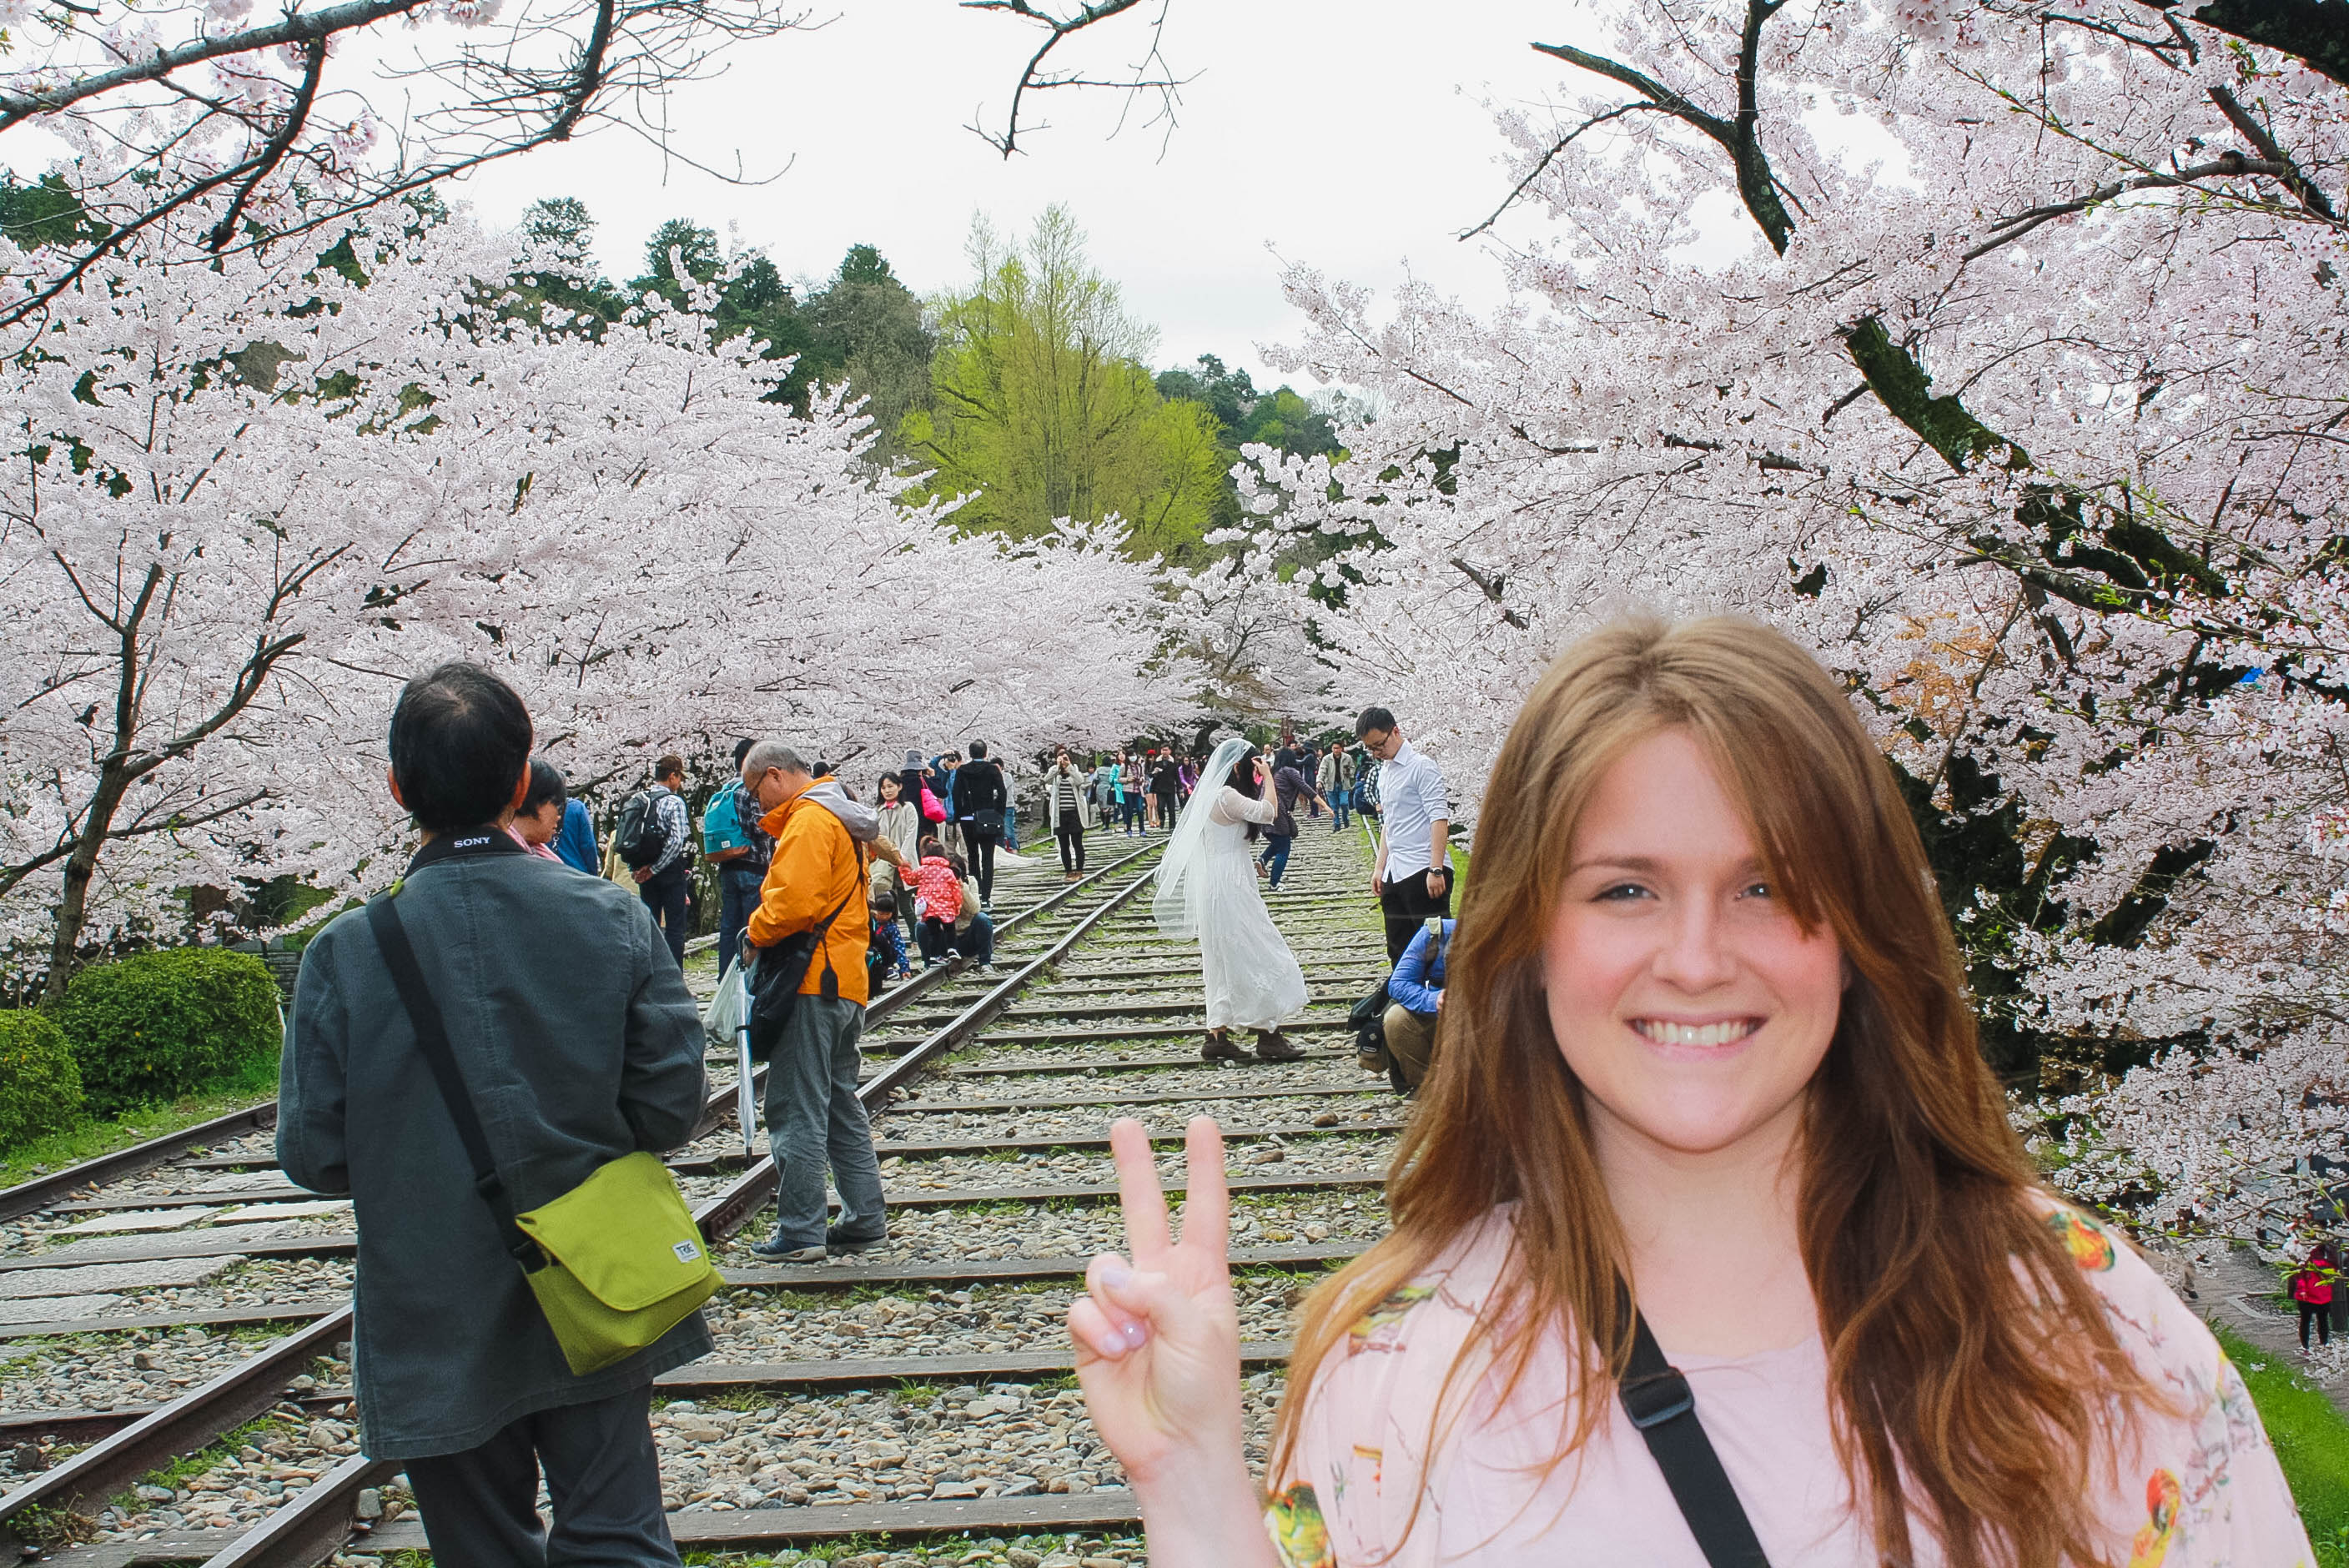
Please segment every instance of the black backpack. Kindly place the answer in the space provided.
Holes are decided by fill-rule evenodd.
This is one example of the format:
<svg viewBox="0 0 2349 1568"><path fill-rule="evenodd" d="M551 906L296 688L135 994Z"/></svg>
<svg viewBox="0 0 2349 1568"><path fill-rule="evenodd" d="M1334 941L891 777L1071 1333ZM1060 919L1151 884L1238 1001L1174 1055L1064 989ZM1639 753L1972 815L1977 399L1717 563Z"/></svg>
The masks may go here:
<svg viewBox="0 0 2349 1568"><path fill-rule="evenodd" d="M1384 1048L1383 1016L1391 1000L1386 983L1382 982L1374 991L1353 1005L1349 1016L1349 1026L1355 1038L1358 1054L1370 1054Z"/></svg>
<svg viewBox="0 0 2349 1568"><path fill-rule="evenodd" d="M666 834L654 806L655 797L649 789L632 793L623 804L614 843L618 855L632 869L642 869L657 861L666 846Z"/></svg>

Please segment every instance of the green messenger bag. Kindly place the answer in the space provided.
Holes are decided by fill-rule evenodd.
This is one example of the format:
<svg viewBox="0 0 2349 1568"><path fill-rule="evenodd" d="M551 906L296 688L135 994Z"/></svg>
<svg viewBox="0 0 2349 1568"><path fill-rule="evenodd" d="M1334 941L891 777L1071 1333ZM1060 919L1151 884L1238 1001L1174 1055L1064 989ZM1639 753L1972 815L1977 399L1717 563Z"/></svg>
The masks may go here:
<svg viewBox="0 0 2349 1568"><path fill-rule="evenodd" d="M638 1150L599 1167L586 1181L543 1206L513 1216L516 1226L548 1261L524 1274L574 1374L591 1373L646 1348L682 1320L722 1284L672 1174L658 1157Z"/></svg>
<svg viewBox="0 0 2349 1568"><path fill-rule="evenodd" d="M618 1363L652 1345L686 1318L723 1283L671 1173L657 1156L639 1150L601 1165L581 1184L532 1211L515 1213L450 1048L446 1027L388 894L368 905L369 924L474 1170L476 1183L574 1373L585 1376Z"/></svg>

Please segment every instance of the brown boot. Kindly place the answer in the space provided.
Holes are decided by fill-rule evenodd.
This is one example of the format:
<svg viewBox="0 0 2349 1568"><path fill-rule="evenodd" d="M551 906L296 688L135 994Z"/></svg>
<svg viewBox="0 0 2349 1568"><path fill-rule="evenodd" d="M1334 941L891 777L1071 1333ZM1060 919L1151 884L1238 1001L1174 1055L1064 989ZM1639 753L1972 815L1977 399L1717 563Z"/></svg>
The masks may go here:
<svg viewBox="0 0 2349 1568"><path fill-rule="evenodd" d="M1211 1030L1206 1035L1201 1050L1202 1059L1211 1063L1219 1059L1244 1062L1250 1059L1249 1053L1233 1041L1226 1030Z"/></svg>
<svg viewBox="0 0 2349 1568"><path fill-rule="evenodd" d="M1258 1031L1256 1035L1255 1056L1259 1062L1287 1062L1303 1058L1308 1053L1292 1042L1280 1031L1277 1029L1269 1032Z"/></svg>

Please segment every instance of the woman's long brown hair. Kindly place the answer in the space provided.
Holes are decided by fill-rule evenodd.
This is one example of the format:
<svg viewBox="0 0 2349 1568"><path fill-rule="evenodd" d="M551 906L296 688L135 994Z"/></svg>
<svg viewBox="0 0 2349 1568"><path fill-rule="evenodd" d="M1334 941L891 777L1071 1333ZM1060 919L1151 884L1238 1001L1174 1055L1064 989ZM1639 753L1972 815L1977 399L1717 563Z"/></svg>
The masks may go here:
<svg viewBox="0 0 2349 1568"><path fill-rule="evenodd" d="M2097 1298L2029 1194L2036 1176L2006 1119L2001 1090L1981 1058L1957 952L1917 833L1887 763L1827 674L1793 641L1754 623L1721 617L1682 624L1624 623L1584 639L1550 668L1527 699L1494 769L1453 945L1436 1053L1388 1181L1392 1234L1315 1292L1306 1305L1279 1424L1274 1473L1287 1464L1313 1373L1359 1318L1505 1203L1516 1202L1512 1262L1451 1372L1506 1398L1542 1336L1577 1326L1607 1357L1568 1398L1559 1461L1601 1429L1630 1353L1630 1324L1617 1308L1616 1278L1637 1279L1589 1143L1580 1086L1565 1064L1547 1015L1541 951L1566 876L1575 827L1606 770L1637 741L1671 727L1692 734L1743 810L1774 885L1806 928L1830 930L1855 974L1805 1110L1800 1238L1827 1355L1831 1414L1853 1501L1889 1563L1913 1562L1912 1514L1938 1539L1951 1568L2040 1568L2103 1563L2088 1497L2113 1462L2113 1419L2156 1398L2118 1346Z"/></svg>

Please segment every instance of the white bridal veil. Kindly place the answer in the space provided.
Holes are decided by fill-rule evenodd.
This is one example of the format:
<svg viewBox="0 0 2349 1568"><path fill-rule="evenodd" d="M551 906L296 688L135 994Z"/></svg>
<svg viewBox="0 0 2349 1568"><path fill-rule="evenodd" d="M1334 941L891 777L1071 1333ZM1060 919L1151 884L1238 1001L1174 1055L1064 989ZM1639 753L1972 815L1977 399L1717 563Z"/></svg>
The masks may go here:
<svg viewBox="0 0 2349 1568"><path fill-rule="evenodd" d="M1212 880L1203 874L1210 812L1235 764L1253 748L1246 738L1233 738L1220 743L1208 759L1160 864L1152 910L1162 934L1180 940L1195 939L1206 915L1202 907L1211 894Z"/></svg>

